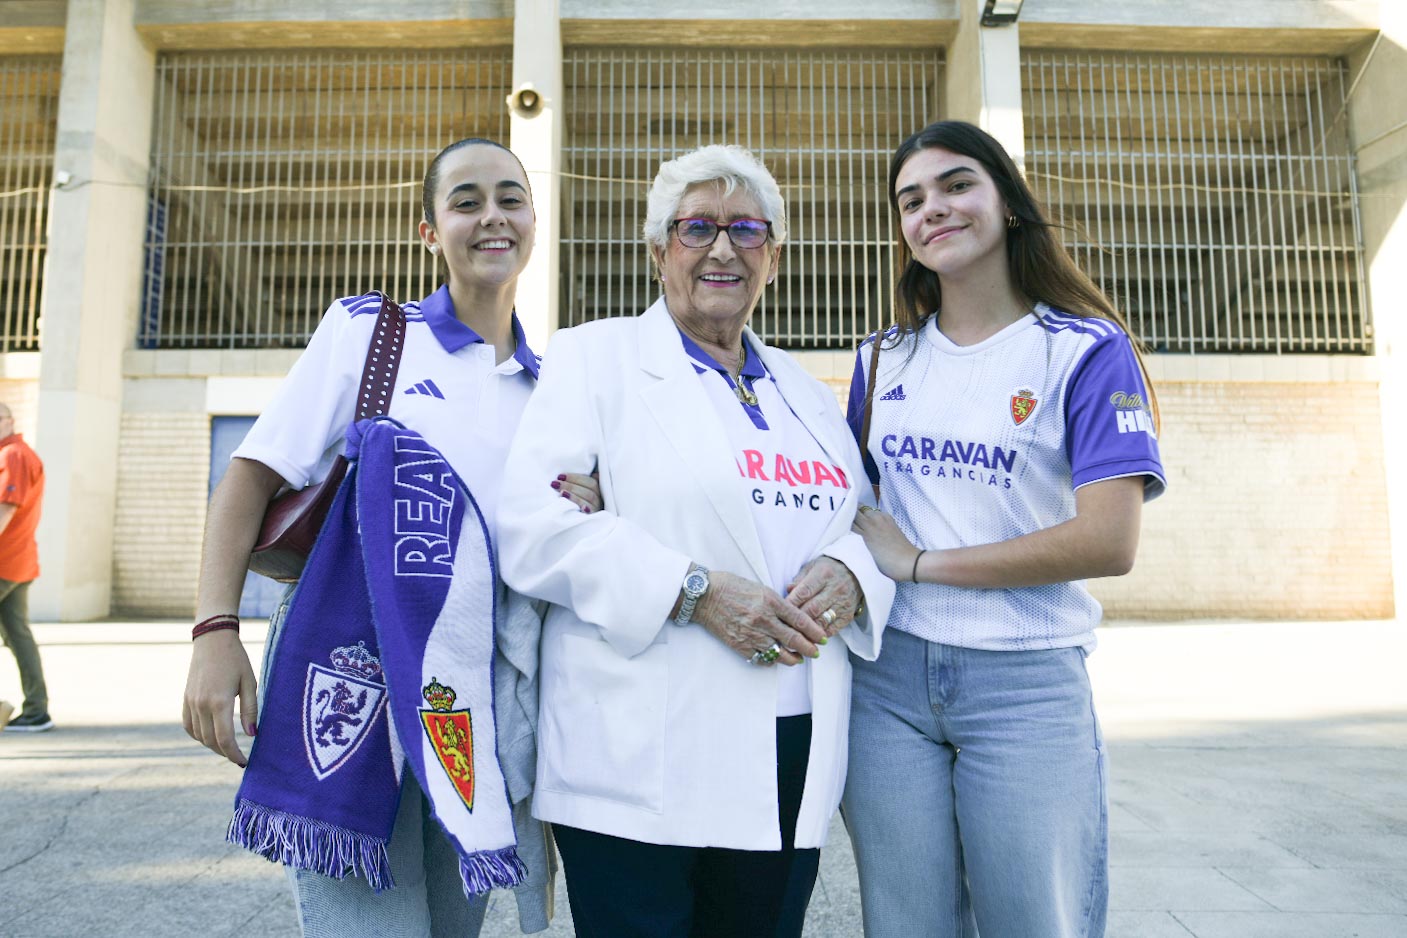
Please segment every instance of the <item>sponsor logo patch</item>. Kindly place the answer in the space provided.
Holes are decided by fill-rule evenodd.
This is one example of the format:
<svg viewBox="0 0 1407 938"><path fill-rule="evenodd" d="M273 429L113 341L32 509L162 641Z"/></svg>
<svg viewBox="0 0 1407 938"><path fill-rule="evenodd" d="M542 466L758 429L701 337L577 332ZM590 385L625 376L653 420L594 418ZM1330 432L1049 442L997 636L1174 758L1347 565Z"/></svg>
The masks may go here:
<svg viewBox="0 0 1407 938"><path fill-rule="evenodd" d="M1132 392L1116 391L1109 397L1109 402L1115 411L1118 432L1121 434L1137 432L1143 432L1156 437L1150 407L1145 400L1141 392Z"/></svg>
<svg viewBox="0 0 1407 938"><path fill-rule="evenodd" d="M883 401L901 401L906 400L906 396L902 384L899 384L877 399Z"/></svg>
<svg viewBox="0 0 1407 938"><path fill-rule="evenodd" d="M403 392L405 394L431 396L441 400L445 399L444 395L432 380L428 379L417 383Z"/></svg>

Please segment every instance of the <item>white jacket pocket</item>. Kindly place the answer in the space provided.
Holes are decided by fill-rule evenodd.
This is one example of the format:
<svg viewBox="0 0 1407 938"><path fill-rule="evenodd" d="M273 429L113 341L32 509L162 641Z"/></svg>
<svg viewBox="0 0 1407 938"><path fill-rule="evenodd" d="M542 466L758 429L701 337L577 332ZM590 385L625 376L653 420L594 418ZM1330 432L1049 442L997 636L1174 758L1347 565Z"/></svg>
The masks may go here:
<svg viewBox="0 0 1407 938"><path fill-rule="evenodd" d="M660 813L663 808L665 725L668 691L668 646L661 642L628 659L601 639L567 633L558 635L556 653L545 647L539 731L542 787L574 795L600 798Z"/></svg>

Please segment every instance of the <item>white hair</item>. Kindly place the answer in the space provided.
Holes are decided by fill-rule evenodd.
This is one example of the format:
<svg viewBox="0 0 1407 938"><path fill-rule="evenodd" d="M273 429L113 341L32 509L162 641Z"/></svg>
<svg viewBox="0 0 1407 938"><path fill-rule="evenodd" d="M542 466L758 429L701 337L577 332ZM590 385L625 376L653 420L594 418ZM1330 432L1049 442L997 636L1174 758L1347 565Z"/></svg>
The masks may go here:
<svg viewBox="0 0 1407 938"><path fill-rule="evenodd" d="M715 181L723 184L725 197L740 187L756 200L765 219L770 222L774 245L784 243L787 233L786 207L777 182L768 169L748 150L736 145L715 144L698 148L661 165L649 192L643 234L648 244L663 249L667 244L671 225L687 190L694 185Z"/></svg>

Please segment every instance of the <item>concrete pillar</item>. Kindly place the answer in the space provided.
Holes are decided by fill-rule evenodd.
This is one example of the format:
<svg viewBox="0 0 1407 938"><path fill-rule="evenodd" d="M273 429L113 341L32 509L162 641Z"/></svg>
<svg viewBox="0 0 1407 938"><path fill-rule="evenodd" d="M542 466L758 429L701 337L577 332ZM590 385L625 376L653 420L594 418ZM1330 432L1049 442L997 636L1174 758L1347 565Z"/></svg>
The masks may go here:
<svg viewBox="0 0 1407 938"><path fill-rule="evenodd" d="M523 163L531 183L536 220L536 244L529 265L519 280L516 309L532 346L540 351L559 322L560 277L561 153L563 142L563 77L559 0L514 0L513 84L515 93L530 84L540 98L541 108L535 115L513 110L510 128L511 147Z"/></svg>
<svg viewBox="0 0 1407 938"><path fill-rule="evenodd" d="M1407 4L1391 3L1381 5L1381 37L1349 58L1349 73L1363 73L1349 105L1350 132L1357 162L1368 298L1374 321L1375 354L1379 362L1382 427L1361 427L1360 433L1382 433L1392 559L1394 606L1399 619L1407 607L1407 493L1400 484L1407 478L1407 450L1401 428L1402 403L1407 384L1407 316L1400 300L1407 292L1407 190L1407 101L1400 92L1403 75L1407 73Z"/></svg>
<svg viewBox="0 0 1407 938"><path fill-rule="evenodd" d="M46 464L46 493L39 535L41 575L29 597L36 620L87 620L109 613L113 559L113 539L123 351L132 345L140 294L154 79L154 54L142 44L133 26L133 0L68 0L55 160L55 187L51 196L42 320L37 449Z"/></svg>
<svg viewBox="0 0 1407 938"><path fill-rule="evenodd" d="M980 21L984 0L957 0L960 15L957 33L948 51L946 69L946 105L944 117L974 123L993 135L1007 150L1019 168L1024 171L1024 132L1021 93L1019 26L982 27Z"/></svg>

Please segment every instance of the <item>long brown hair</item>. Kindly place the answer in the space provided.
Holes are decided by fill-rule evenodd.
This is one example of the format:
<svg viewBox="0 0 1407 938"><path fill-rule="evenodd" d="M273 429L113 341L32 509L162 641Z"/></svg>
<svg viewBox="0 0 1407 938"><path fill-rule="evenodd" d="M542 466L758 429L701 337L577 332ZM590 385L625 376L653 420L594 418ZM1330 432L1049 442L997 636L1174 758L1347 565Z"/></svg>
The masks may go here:
<svg viewBox="0 0 1407 938"><path fill-rule="evenodd" d="M1156 427L1158 423L1157 399L1142 356L1141 343L1130 333L1126 320L1105 293L1078 266L1058 238L1058 230L1027 185L1008 153L996 139L972 123L950 120L933 123L902 141L891 159L888 181L888 199L897 219L899 213L896 189L898 175L909 158L922 149L941 148L979 162L991 176L1016 226L1008 227L1006 241L1008 266L1013 285L1022 295L1075 315L1109 320L1130 336L1149 395ZM897 330L892 343L897 345L905 334L919 331L927 319L941 308L941 285L938 275L915 260L901 230L898 234L898 266L894 299Z"/></svg>

